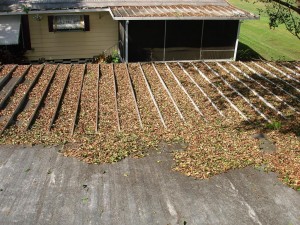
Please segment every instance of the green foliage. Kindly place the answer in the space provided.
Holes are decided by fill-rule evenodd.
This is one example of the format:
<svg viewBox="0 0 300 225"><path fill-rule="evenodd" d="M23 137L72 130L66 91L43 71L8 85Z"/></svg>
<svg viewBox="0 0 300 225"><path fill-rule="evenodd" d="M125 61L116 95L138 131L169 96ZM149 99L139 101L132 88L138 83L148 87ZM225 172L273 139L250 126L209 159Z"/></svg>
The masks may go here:
<svg viewBox="0 0 300 225"><path fill-rule="evenodd" d="M267 124L267 128L274 130L279 130L282 126L281 122L279 121L274 121L271 123Z"/></svg>
<svg viewBox="0 0 300 225"><path fill-rule="evenodd" d="M265 11L266 13L269 17L269 25L271 29L273 29L277 28L281 24L285 25L286 29L291 33L294 35L299 39L300 39L300 19L299 14L295 13L291 8L272 1L268 1L262 0L262 2L265 2L265 6L266 6L265 10L261 9L261 11ZM296 4L296 0L285 0L286 3L291 5L295 5Z"/></svg>
<svg viewBox="0 0 300 225"><path fill-rule="evenodd" d="M27 5L22 4L21 7L22 11L26 13L27 15L29 13L30 9Z"/></svg>
<svg viewBox="0 0 300 225"><path fill-rule="evenodd" d="M106 58L106 62L109 63L119 63L121 62L120 57L117 50L114 50L111 55L107 56Z"/></svg>
<svg viewBox="0 0 300 225"><path fill-rule="evenodd" d="M93 61L96 62L114 63L120 63L121 61L121 59L117 50L114 50L111 55L108 55L104 52L97 56L94 56L94 57Z"/></svg>

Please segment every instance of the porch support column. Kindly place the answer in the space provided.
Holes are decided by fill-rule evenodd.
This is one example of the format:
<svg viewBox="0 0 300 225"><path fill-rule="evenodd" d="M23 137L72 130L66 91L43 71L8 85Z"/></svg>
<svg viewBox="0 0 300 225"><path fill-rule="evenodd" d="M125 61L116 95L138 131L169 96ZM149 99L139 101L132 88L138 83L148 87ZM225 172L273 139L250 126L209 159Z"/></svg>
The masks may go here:
<svg viewBox="0 0 300 225"><path fill-rule="evenodd" d="M233 60L236 61L237 50L238 48L239 39L240 27L241 22L239 19L237 34L235 47L234 56Z"/></svg>
<svg viewBox="0 0 300 225"><path fill-rule="evenodd" d="M202 24L201 37L200 52L200 60L202 60L202 54L203 40L204 26L204 20L202 20Z"/></svg>
<svg viewBox="0 0 300 225"><path fill-rule="evenodd" d="M163 61L165 61L166 49L166 34L167 36L166 32L167 26L167 22L165 19L164 33L164 42L163 57Z"/></svg>
<svg viewBox="0 0 300 225"><path fill-rule="evenodd" d="M126 20L125 25L125 62L128 63L128 26L129 22L130 21Z"/></svg>

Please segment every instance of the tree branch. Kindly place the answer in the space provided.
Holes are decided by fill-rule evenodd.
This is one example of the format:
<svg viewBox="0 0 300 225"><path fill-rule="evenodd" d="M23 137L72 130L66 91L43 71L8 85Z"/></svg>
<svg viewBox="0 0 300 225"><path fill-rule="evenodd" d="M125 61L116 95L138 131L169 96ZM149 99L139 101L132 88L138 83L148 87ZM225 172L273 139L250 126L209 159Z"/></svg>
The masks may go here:
<svg viewBox="0 0 300 225"><path fill-rule="evenodd" d="M291 10L289 10L289 13L292 20L295 32L294 36L295 35L298 39L300 39L299 32L297 28L297 25L295 20L291 12ZM294 33L292 31L289 32Z"/></svg>
<svg viewBox="0 0 300 225"><path fill-rule="evenodd" d="M281 0L269 0L275 2L283 6L287 7L300 15L300 8L286 2Z"/></svg>

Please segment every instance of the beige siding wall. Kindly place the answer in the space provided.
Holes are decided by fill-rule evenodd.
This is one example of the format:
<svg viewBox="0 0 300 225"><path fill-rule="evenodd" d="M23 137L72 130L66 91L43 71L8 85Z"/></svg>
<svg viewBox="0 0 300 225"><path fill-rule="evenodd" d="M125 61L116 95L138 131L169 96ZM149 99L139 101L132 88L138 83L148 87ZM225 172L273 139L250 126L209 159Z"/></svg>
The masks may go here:
<svg viewBox="0 0 300 225"><path fill-rule="evenodd" d="M35 21L30 14L29 19L32 50L27 51L26 55L29 60L36 60L40 58L45 58L46 60L57 59L86 58L90 58L117 44L118 38L118 28L117 21L114 21L108 12L103 12L99 13L83 13L90 16L90 31L82 32L84 31L72 32L49 32L48 27L48 15L42 15L43 17L41 21Z"/></svg>

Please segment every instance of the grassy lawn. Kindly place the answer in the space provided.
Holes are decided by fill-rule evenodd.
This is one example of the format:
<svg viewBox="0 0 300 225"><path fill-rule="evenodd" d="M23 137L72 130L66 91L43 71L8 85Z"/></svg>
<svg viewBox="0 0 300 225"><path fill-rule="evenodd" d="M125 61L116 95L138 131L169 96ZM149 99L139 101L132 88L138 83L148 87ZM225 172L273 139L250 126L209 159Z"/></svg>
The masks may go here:
<svg viewBox="0 0 300 225"><path fill-rule="evenodd" d="M296 37L291 34L286 30L284 26L281 26L273 30L270 29L268 23L268 17L265 15L260 15L260 20L251 21L243 21L240 32L240 43L248 46L256 52L262 57L267 60L300 60L300 40ZM239 0L229 0L230 3L240 8L254 13L257 15L259 14L257 8L265 7L259 3L253 4L253 1L247 2Z"/></svg>

